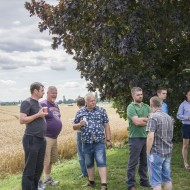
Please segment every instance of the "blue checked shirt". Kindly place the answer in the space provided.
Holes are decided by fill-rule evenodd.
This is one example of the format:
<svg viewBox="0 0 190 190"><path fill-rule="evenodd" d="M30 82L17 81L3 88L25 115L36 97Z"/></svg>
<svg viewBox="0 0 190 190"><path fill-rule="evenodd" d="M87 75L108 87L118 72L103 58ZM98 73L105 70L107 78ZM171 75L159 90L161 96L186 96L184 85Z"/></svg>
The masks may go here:
<svg viewBox="0 0 190 190"><path fill-rule="evenodd" d="M172 153L173 143L172 145L173 131L173 120L169 115L165 113L160 109L158 109L153 113L151 114L149 119L148 119L146 131L150 132L154 132L154 141L152 146L151 153L155 153L163 157L170 157Z"/></svg>
<svg viewBox="0 0 190 190"><path fill-rule="evenodd" d="M97 106L94 109L89 111L86 107L81 108L77 113L75 117L74 122L76 124L80 122L82 120L86 120L87 122L87 124L83 127L81 127L81 136L82 142L86 143L103 142L104 142L105 135L104 134L104 124L109 123L109 120L105 109Z"/></svg>

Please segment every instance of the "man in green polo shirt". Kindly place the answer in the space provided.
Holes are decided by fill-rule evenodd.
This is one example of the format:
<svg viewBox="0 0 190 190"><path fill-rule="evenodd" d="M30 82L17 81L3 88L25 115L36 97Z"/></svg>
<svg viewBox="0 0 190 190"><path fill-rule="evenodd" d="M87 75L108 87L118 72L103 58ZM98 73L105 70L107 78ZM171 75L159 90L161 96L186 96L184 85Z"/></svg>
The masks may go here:
<svg viewBox="0 0 190 190"><path fill-rule="evenodd" d="M127 109L127 113L129 124L128 132L129 138L129 149L130 153L127 168L127 178L126 183L128 187L128 190L136 190L135 186L136 184L135 174L137 165L138 165L138 171L140 178L140 186L145 187L150 187L148 180L147 173L147 167L146 146L146 136L147 138L146 126L148 118L148 116L151 111L150 107L142 102L143 98L143 93L141 88L137 87L133 87L131 90L133 101L132 103L128 105Z"/></svg>

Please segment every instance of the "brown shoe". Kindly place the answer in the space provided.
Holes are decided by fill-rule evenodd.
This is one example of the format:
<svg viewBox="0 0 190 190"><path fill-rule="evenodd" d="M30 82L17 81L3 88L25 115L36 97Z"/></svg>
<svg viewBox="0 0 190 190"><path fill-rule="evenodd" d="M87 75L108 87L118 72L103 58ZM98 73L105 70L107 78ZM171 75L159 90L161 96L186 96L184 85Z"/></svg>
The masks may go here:
<svg viewBox="0 0 190 190"><path fill-rule="evenodd" d="M81 186L84 187L93 187L91 188L95 187L95 183L93 184L92 185L89 181L85 184Z"/></svg>

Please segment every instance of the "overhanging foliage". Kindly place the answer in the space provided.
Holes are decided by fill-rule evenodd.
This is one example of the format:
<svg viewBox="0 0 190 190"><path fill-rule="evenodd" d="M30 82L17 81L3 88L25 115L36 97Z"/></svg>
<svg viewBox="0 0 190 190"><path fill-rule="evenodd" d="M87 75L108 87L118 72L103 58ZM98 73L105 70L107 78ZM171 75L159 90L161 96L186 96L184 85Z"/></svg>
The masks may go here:
<svg viewBox="0 0 190 190"><path fill-rule="evenodd" d="M138 86L142 87L146 102L151 96L156 94L156 89L160 86L164 86L168 88L169 93L167 101L169 105L170 114L174 116L180 103L184 98L183 92L189 84L190 68L190 18L190 2L185 0L174 1L172 0L125 0L59 0L58 6L52 6L42 1L37 1L33 0L30 2L26 2L25 7L29 11L31 16L36 15L40 18L39 28L41 32L48 29L53 38L52 48L56 48L61 44L68 54L73 54L73 58L77 61L77 69L81 74L89 83L88 88L92 91L98 89L102 98L113 99L115 107L122 117L126 118L126 114L123 112L131 100L130 91L130 86Z"/></svg>

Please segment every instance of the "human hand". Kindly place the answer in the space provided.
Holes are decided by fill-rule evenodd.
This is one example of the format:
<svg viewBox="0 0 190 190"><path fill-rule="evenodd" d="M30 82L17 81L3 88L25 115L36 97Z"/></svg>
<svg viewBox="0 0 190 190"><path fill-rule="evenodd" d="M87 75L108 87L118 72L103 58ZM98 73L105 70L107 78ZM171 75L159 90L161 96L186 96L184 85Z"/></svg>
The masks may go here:
<svg viewBox="0 0 190 190"><path fill-rule="evenodd" d="M85 116L83 119L84 122L85 120L85 124L88 125L88 122Z"/></svg>
<svg viewBox="0 0 190 190"><path fill-rule="evenodd" d="M152 112L148 114L148 118L150 118L153 113Z"/></svg>
<svg viewBox="0 0 190 190"><path fill-rule="evenodd" d="M44 108L43 108L41 109L40 109L38 113L39 117L43 117L42 118L46 116L47 114L48 116L48 112L45 111L44 113Z"/></svg>
<svg viewBox="0 0 190 190"><path fill-rule="evenodd" d="M108 149L112 147L112 145L111 141L106 141L106 148Z"/></svg>
<svg viewBox="0 0 190 190"><path fill-rule="evenodd" d="M85 120L81 120L79 124L80 124L81 127L84 127L86 125L86 121Z"/></svg>
<svg viewBox="0 0 190 190"><path fill-rule="evenodd" d="M149 118L144 117L141 119L145 122L147 122Z"/></svg>

